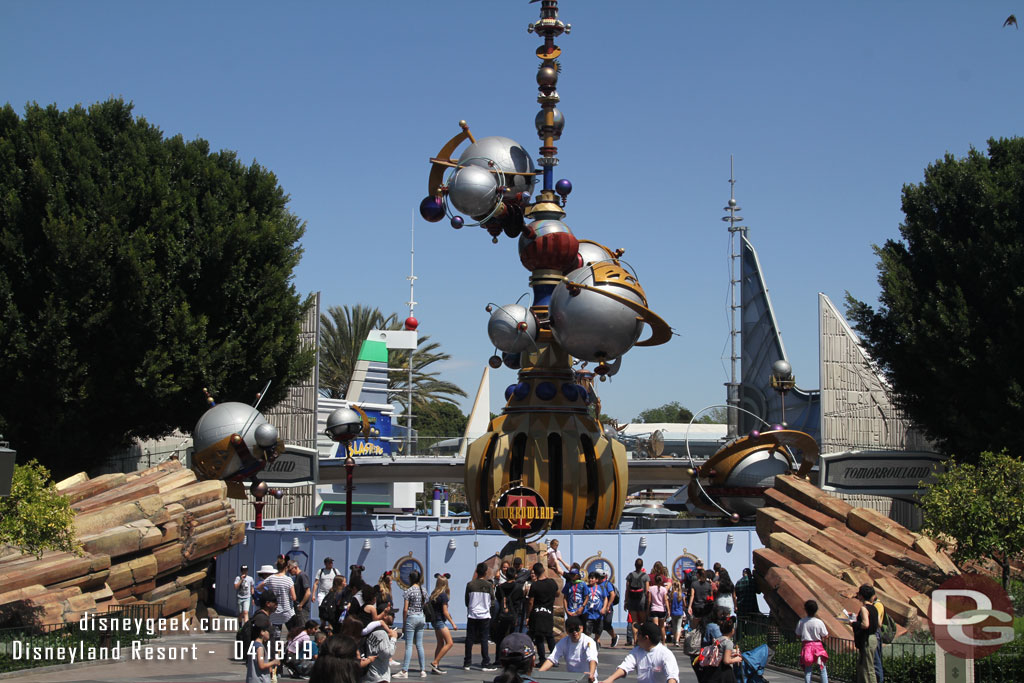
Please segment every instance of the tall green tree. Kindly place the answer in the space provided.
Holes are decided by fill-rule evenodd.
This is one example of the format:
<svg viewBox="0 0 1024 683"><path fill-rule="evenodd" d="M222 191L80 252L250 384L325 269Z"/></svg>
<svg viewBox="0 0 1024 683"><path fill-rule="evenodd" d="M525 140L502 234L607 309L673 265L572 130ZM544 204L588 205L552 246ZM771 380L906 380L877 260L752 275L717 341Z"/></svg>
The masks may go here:
<svg viewBox="0 0 1024 683"><path fill-rule="evenodd" d="M58 477L87 468L134 438L158 437L176 428L191 430L205 407L202 390L206 386L220 399L252 400L268 379L275 380L262 405L271 406L285 396L288 386L309 372L313 355L300 353L298 337L304 304L291 281L301 255L302 222L286 209L288 199L272 173L256 164L243 165L231 151L211 152L207 141L164 136L158 128L133 115L132 106L118 99L65 111L31 104L20 118L9 104L0 109L0 387L0 428L23 456L36 457Z"/></svg>
<svg viewBox="0 0 1024 683"><path fill-rule="evenodd" d="M320 393L330 398L344 398L362 344L372 329L401 330L404 323L393 313L385 316L379 309L357 304L353 306L331 306L321 316L320 349ZM440 401L454 404L457 397L465 397L465 392L455 384L440 379L440 371L433 367L437 363L450 360L450 355L441 351L439 343L430 341L429 335L419 335L417 348L412 355L413 404ZM390 372L388 387L393 393L393 400L404 408L407 402L409 379L408 372ZM410 352L406 350L389 350L389 364L391 368L408 368Z"/></svg>
<svg viewBox="0 0 1024 683"><path fill-rule="evenodd" d="M897 405L947 453L955 453L960 461L975 462L981 452L1007 450L1017 457L1024 455L1018 429L1024 418L1024 355L1019 351L1024 334L1024 138L989 140L988 155L973 149L963 159L948 155L927 167L923 183L903 187L901 238L877 247L880 292L878 309L848 296L848 313L872 357L892 382Z"/></svg>
<svg viewBox="0 0 1024 683"><path fill-rule="evenodd" d="M961 463L951 457L944 472L939 474L934 483L927 485L927 491L921 500L925 534L933 536L942 547L952 546L954 560L958 563L974 560L992 560L1001 567L1003 588L1008 588L1011 562L1024 558L1024 462L1005 453L983 452L978 464Z"/></svg>

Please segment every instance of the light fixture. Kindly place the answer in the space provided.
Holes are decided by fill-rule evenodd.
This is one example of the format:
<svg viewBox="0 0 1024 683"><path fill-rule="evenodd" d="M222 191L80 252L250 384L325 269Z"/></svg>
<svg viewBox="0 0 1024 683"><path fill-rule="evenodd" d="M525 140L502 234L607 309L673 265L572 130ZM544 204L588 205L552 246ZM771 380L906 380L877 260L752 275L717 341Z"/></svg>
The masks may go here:
<svg viewBox="0 0 1024 683"><path fill-rule="evenodd" d="M642 549L646 548L648 544L646 536L641 536L639 542L639 547Z"/></svg>
<svg viewBox="0 0 1024 683"><path fill-rule="evenodd" d="M367 551L371 550L371 542L369 538L365 539L362 547L363 551Z"/></svg>
<svg viewBox="0 0 1024 683"><path fill-rule="evenodd" d="M728 546L732 546L735 542L735 538L733 533L728 533L726 542Z"/></svg>
<svg viewBox="0 0 1024 683"><path fill-rule="evenodd" d="M247 533L244 537L243 535L243 545L247 545L247 538L248 540Z"/></svg>
<svg viewBox="0 0 1024 683"><path fill-rule="evenodd" d="M295 549L299 549L300 547L300 542L298 537L293 537L292 548Z"/></svg>
<svg viewBox="0 0 1024 683"><path fill-rule="evenodd" d="M456 542L454 538L450 538L448 545L448 551L452 551L456 550Z"/></svg>

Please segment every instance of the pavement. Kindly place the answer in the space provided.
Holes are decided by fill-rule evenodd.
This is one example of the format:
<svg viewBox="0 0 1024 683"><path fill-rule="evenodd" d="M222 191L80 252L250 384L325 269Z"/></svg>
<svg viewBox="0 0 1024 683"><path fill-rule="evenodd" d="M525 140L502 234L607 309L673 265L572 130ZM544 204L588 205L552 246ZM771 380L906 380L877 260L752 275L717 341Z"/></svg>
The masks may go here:
<svg viewBox="0 0 1024 683"><path fill-rule="evenodd" d="M234 644L234 634L220 633L198 634L176 635L138 642L138 648L123 650L121 661L107 660L25 670L0 675L0 681L16 681L26 683L244 683L246 670L244 664L230 659ZM442 661L442 668L448 672L444 675L427 675L424 683L490 683L497 674L479 670L479 646L474 646L474 669L468 672L462 670L464 647L462 632L455 632L455 646ZM617 648L602 647L597 671L600 680L610 675L628 651L623 637ZM679 650L675 650L680 666L680 683L696 683L696 678L685 656ZM765 677L773 683L800 683L804 677L770 671ZM429 662L436 642L433 632L428 630L424 637L424 648ZM417 660L414 650L409 680L419 680ZM400 661L405 645L399 640L395 659ZM282 676L278 680L282 683L298 680ZM564 672L563 666L552 671Z"/></svg>

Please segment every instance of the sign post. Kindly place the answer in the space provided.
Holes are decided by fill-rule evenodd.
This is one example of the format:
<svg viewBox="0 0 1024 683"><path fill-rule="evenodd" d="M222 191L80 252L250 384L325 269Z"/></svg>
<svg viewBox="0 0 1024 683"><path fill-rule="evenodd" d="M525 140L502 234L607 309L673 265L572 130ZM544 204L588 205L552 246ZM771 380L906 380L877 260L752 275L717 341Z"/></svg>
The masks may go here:
<svg viewBox="0 0 1024 683"><path fill-rule="evenodd" d="M818 457L821 476L821 487L823 491L898 497L910 497L924 492L923 485L934 480L936 472L942 470L945 459L942 455L930 452L914 452L883 450L851 450L843 452L824 454Z"/></svg>

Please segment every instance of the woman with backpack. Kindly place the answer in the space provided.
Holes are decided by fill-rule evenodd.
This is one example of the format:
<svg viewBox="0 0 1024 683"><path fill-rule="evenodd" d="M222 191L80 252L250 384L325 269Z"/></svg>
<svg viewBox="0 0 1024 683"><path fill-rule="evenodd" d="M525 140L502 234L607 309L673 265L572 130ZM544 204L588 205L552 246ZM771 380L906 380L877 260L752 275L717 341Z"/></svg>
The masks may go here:
<svg viewBox="0 0 1024 683"><path fill-rule="evenodd" d="M337 631L342 617L345 611L345 606L343 598L347 582L344 576L339 574L334 577L332 585L329 591L321 601L319 607L319 614L322 627L326 629L328 625L333 633Z"/></svg>
<svg viewBox="0 0 1024 683"><path fill-rule="evenodd" d="M435 631L436 645L434 657L430 664L430 668L433 673L442 675L447 672L439 667L444 655L454 647L453 637L445 622L451 623L451 631L458 630L448 610L450 599L449 575L439 573L434 575L436 580L435 587L428 599L429 609L425 609L425 615L432 617L431 625ZM433 613L427 615L428 611Z"/></svg>
<svg viewBox="0 0 1024 683"><path fill-rule="evenodd" d="M721 635L717 637L712 645L717 647L720 660L716 666L705 667L711 672L707 679L708 683L736 683L734 665L742 662L742 658L734 641L736 619L733 615L721 621L719 625Z"/></svg>
<svg viewBox="0 0 1024 683"><path fill-rule="evenodd" d="M405 596L403 612L403 626L405 645L405 649L401 671L394 674L393 678L408 678L413 645L416 649L422 678L426 676L426 659L423 644L423 632L425 628L425 619L423 611L423 606L427 599L426 592L420 584L421 576L417 570L409 573L409 587L405 592Z"/></svg>
<svg viewBox="0 0 1024 683"><path fill-rule="evenodd" d="M635 570L627 575L626 579L624 607L632 618L634 632L633 636L635 641L635 629L647 621L647 589L650 579L643 569L643 561L640 557L635 562Z"/></svg>

